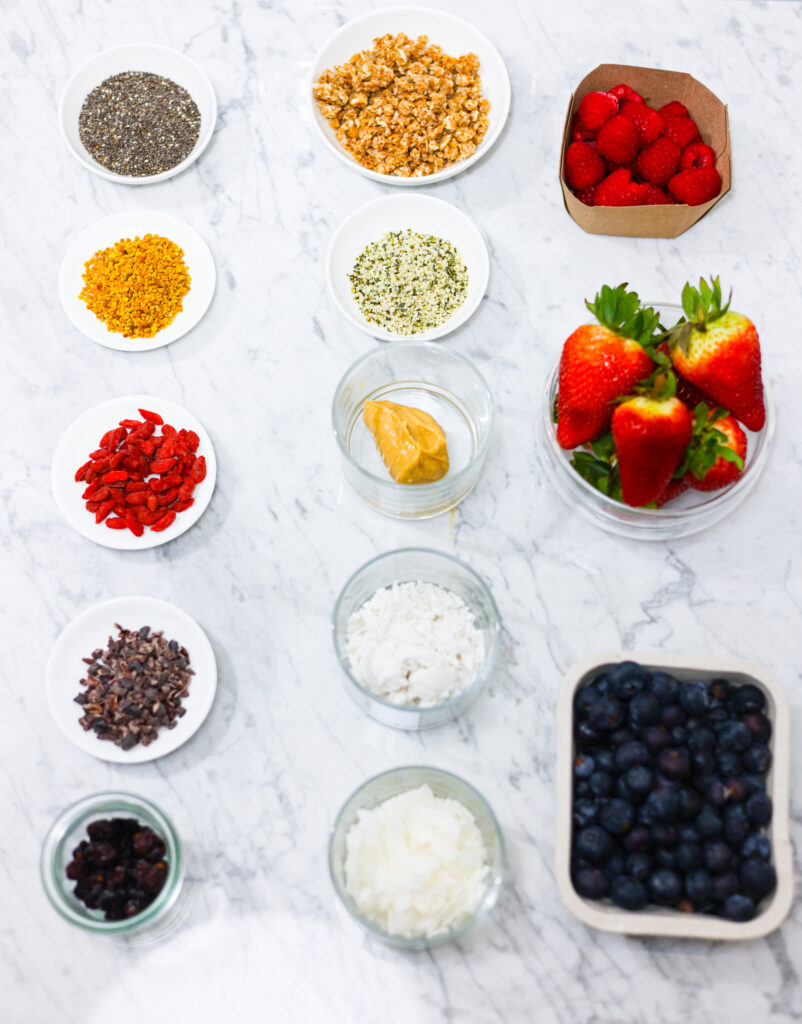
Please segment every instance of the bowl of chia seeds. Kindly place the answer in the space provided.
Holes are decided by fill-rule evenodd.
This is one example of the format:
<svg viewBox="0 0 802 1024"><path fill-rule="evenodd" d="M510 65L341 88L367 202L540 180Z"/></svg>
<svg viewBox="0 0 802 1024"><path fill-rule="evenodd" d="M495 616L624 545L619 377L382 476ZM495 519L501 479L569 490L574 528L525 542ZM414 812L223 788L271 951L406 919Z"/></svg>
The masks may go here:
<svg viewBox="0 0 802 1024"><path fill-rule="evenodd" d="M449 334L466 322L479 306L488 284L489 258L484 239L474 223L455 206L427 195L397 194L370 201L353 212L336 230L329 247L326 264L328 289L337 307L350 322L373 337L387 341L431 341Z"/></svg>
<svg viewBox="0 0 802 1024"><path fill-rule="evenodd" d="M180 52L159 45L131 44L105 50L91 58L76 70L66 84L59 105L59 124L62 137L73 156L93 173L114 182L137 185L161 181L178 174L196 160L210 141L216 121L217 105L212 83L197 63Z"/></svg>

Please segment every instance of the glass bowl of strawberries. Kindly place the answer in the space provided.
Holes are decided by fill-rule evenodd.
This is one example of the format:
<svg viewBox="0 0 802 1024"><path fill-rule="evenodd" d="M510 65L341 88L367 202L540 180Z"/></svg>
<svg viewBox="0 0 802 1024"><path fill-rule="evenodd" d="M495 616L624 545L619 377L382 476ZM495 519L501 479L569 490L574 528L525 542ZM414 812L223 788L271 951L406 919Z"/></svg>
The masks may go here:
<svg viewBox="0 0 802 1024"><path fill-rule="evenodd" d="M750 320L724 303L717 279L684 286L681 305L666 302L644 303L623 284L615 289L604 286L593 302L586 303L597 322L582 325L567 338L560 358L547 376L538 426L542 461L553 489L585 518L609 532L635 539L666 540L694 534L721 520L751 492L764 468L776 422L771 390L761 375L759 335Z"/></svg>

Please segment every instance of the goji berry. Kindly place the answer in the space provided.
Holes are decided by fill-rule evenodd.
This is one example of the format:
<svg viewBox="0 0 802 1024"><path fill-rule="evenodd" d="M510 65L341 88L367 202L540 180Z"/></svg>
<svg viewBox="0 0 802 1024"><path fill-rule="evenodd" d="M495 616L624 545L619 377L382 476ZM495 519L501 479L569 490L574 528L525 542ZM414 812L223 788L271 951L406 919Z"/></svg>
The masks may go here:
<svg viewBox="0 0 802 1024"><path fill-rule="evenodd" d="M168 473L174 468L176 464L174 459L170 459L161 457L153 461L150 466L150 472L157 474L163 474Z"/></svg>
<svg viewBox="0 0 802 1024"><path fill-rule="evenodd" d="M135 536L140 537L144 534L144 527L140 522L134 513L129 513L126 517L126 524L128 528Z"/></svg>
<svg viewBox="0 0 802 1024"><path fill-rule="evenodd" d="M192 479L197 483L201 482L205 479L207 470L206 465L206 461L204 456L198 456L195 460L191 470Z"/></svg>
<svg viewBox="0 0 802 1024"><path fill-rule="evenodd" d="M194 481L188 480L183 483L179 488L178 493L179 502L190 498L194 489L195 485Z"/></svg>
<svg viewBox="0 0 802 1024"><path fill-rule="evenodd" d="M200 441L199 437L196 432L189 430L187 433L187 444L189 448L193 453L197 451Z"/></svg>
<svg viewBox="0 0 802 1024"><path fill-rule="evenodd" d="M172 524L176 517L176 513L172 511L169 511L161 517L151 528L155 532L160 532L164 530Z"/></svg>
<svg viewBox="0 0 802 1024"><path fill-rule="evenodd" d="M137 440L136 443L137 447L146 455L151 456L154 454L156 447L154 443L150 440Z"/></svg>
<svg viewBox="0 0 802 1024"><path fill-rule="evenodd" d="M174 437L177 433L176 429L170 424L164 424L162 427L162 435L166 437Z"/></svg>
<svg viewBox="0 0 802 1024"><path fill-rule="evenodd" d="M114 518L107 518L105 521L107 527L113 529L125 529L127 524L125 518L121 517L116 517Z"/></svg>
<svg viewBox="0 0 802 1024"><path fill-rule="evenodd" d="M149 511L141 508L138 512L139 521L147 526L152 526L162 518L164 514L162 510L160 509L154 512Z"/></svg>
<svg viewBox="0 0 802 1024"><path fill-rule="evenodd" d="M104 501L108 499L111 493L110 488L104 485L98 488L94 493L93 497L95 501Z"/></svg>
<svg viewBox="0 0 802 1024"><path fill-rule="evenodd" d="M98 474L97 468L90 464L86 469L83 475L83 479L86 483L90 483Z"/></svg>
<svg viewBox="0 0 802 1024"><path fill-rule="evenodd" d="M107 456L108 452L108 448L99 448L94 451L90 453L90 461L95 462L104 456Z"/></svg>
<svg viewBox="0 0 802 1024"><path fill-rule="evenodd" d="M156 425L162 425L164 422L162 417L158 413L143 409L139 409L138 412L143 419L151 422Z"/></svg>
<svg viewBox="0 0 802 1024"><path fill-rule="evenodd" d="M147 484L141 480L129 480L126 484L124 490L126 494L129 494L136 491L147 491L148 489Z"/></svg>
<svg viewBox="0 0 802 1024"><path fill-rule="evenodd" d="M134 429L139 427L142 425L142 421L138 420L128 419L123 420L119 421L119 425L125 428Z"/></svg>
<svg viewBox="0 0 802 1024"><path fill-rule="evenodd" d="M156 425L149 421L145 421L140 427L136 429L135 434L136 437L142 439L146 439L152 436L156 429Z"/></svg>
<svg viewBox="0 0 802 1024"><path fill-rule="evenodd" d="M116 444L112 442L116 431L114 427L103 435L98 443L98 448L103 449L116 448Z"/></svg>
<svg viewBox="0 0 802 1024"><path fill-rule="evenodd" d="M171 507L171 511L178 513L185 511L194 504L194 500L192 497L184 499L178 501Z"/></svg>
<svg viewBox="0 0 802 1024"><path fill-rule="evenodd" d="M125 459L127 453L123 450L120 450L112 456L110 461L110 465L112 469L117 469L122 463Z"/></svg>
<svg viewBox="0 0 802 1024"><path fill-rule="evenodd" d="M114 499L103 502L95 512L95 517L96 525L103 521L112 510L114 506Z"/></svg>
<svg viewBox="0 0 802 1024"><path fill-rule="evenodd" d="M151 493L148 497L146 502L148 510L151 512L156 512L159 508L159 503L158 498L155 494Z"/></svg>
<svg viewBox="0 0 802 1024"><path fill-rule="evenodd" d="M173 488L162 493L159 497L160 506L165 507L170 505L178 496L178 488Z"/></svg>
<svg viewBox="0 0 802 1024"><path fill-rule="evenodd" d="M129 474L127 470L114 469L104 475L102 479L106 483L113 483L128 480Z"/></svg>
<svg viewBox="0 0 802 1024"><path fill-rule="evenodd" d="M142 505L146 505L150 495L148 491L138 491L136 492L127 494L125 500L127 504L133 506Z"/></svg>
<svg viewBox="0 0 802 1024"><path fill-rule="evenodd" d="M97 491L102 487L102 482L99 478L95 478L86 488L82 494L82 499L88 499Z"/></svg>
<svg viewBox="0 0 802 1024"><path fill-rule="evenodd" d="M100 506L101 502L91 500L86 502L86 507L89 512L95 512Z"/></svg>
<svg viewBox="0 0 802 1024"><path fill-rule="evenodd" d="M169 488L169 485L167 481L161 478L156 477L152 477L148 479L147 483L152 492L159 493Z"/></svg>
<svg viewBox="0 0 802 1024"><path fill-rule="evenodd" d="M76 482L80 482L84 481L87 471L90 467L92 463L91 459L80 467L76 472L74 478Z"/></svg>

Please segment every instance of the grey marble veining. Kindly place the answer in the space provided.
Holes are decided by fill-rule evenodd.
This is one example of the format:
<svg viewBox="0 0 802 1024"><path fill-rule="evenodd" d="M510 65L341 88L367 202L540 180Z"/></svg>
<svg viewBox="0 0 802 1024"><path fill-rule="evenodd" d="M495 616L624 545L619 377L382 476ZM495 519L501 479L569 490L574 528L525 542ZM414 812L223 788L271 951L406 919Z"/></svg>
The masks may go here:
<svg viewBox="0 0 802 1024"><path fill-rule="evenodd" d="M0 533L2 653L0 660L0 1020L5 1024L135 1024L143 1020L505 1024L787 1023L802 1017L802 913L798 900L783 928L767 939L741 946L627 939L588 931L561 906L553 879L555 700L563 671L589 651L618 646L746 656L764 664L786 684L796 736L802 731L799 399L802 194L799 190L802 5L795 2L607 3L446 0L436 4L471 19L495 41L510 69L514 107L495 151L464 174L425 191L460 205L484 231L493 254L489 292L476 316L446 343L477 362L497 398L498 429L484 478L455 514L417 525L382 519L344 486L328 419L332 391L345 367L372 343L338 314L326 292L322 262L332 230L356 206L387 191L336 162L312 133L304 84L314 52L337 26L368 7L365 3L33 0L0 5L2 307ZM568 511L546 485L536 457L533 414L546 372L598 284L628 280L649 298L673 297L686 278L713 271L735 285L738 306L757 320L780 417L769 469L752 496L722 525L694 539L648 546L607 537ZM411 761L443 766L477 783L492 803L508 839L510 882L494 915L461 944L414 957L368 952L340 919L325 868L326 835L341 802L362 778ZM676 241L586 236L566 215L555 176L561 129L570 88L602 60L658 65L694 73L730 105L735 187L710 215ZM487 691L463 720L425 735L397 734L368 721L344 693L328 629L333 602L346 577L369 557L393 547L419 544L454 552L488 578L505 622L502 665ZM57 733L44 704L43 677L48 648L67 621L98 600L126 593L152 594L176 602L199 620L215 645L220 671L219 696L206 725L188 745L151 765L121 768L83 756ZM60 433L80 412L108 396L138 391L162 395L191 408L214 437L220 468L214 500L197 527L166 547L139 553L108 552L78 537L59 516L49 492L49 462ZM170 812L189 850L188 917L172 939L158 946L108 942L71 929L47 904L37 876L40 840L64 805L92 791L116 787L142 792ZM54 115L60 90L74 67L103 47L134 40L175 45L203 64L221 102L218 130L200 161L177 179L137 189L114 186L84 171L61 144ZM171 210L195 226L211 245L220 275L213 306L194 332L167 349L130 356L98 347L71 328L57 301L56 280L61 257L74 234L106 214L133 208ZM802 767L796 758L792 791L793 839L802 842Z"/></svg>

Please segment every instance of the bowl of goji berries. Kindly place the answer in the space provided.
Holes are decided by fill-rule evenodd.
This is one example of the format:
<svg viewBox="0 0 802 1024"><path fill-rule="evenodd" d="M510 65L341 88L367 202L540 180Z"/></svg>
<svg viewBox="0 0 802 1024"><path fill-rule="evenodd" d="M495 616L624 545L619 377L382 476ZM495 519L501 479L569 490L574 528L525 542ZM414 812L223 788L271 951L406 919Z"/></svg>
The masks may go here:
<svg viewBox="0 0 802 1024"><path fill-rule="evenodd" d="M179 536L197 522L210 501L216 477L216 463L211 440L201 424L187 411L167 400L142 395L113 398L87 411L70 426L57 445L52 464L52 484L55 501L69 523L82 535L106 547L128 550L155 547Z"/></svg>
<svg viewBox="0 0 802 1024"><path fill-rule="evenodd" d="M588 233L641 237L675 237L687 230L711 209L731 188L731 152L727 108L708 88L688 74L626 65L604 64L583 78L570 100L562 143L560 180L566 206L572 219Z"/></svg>

